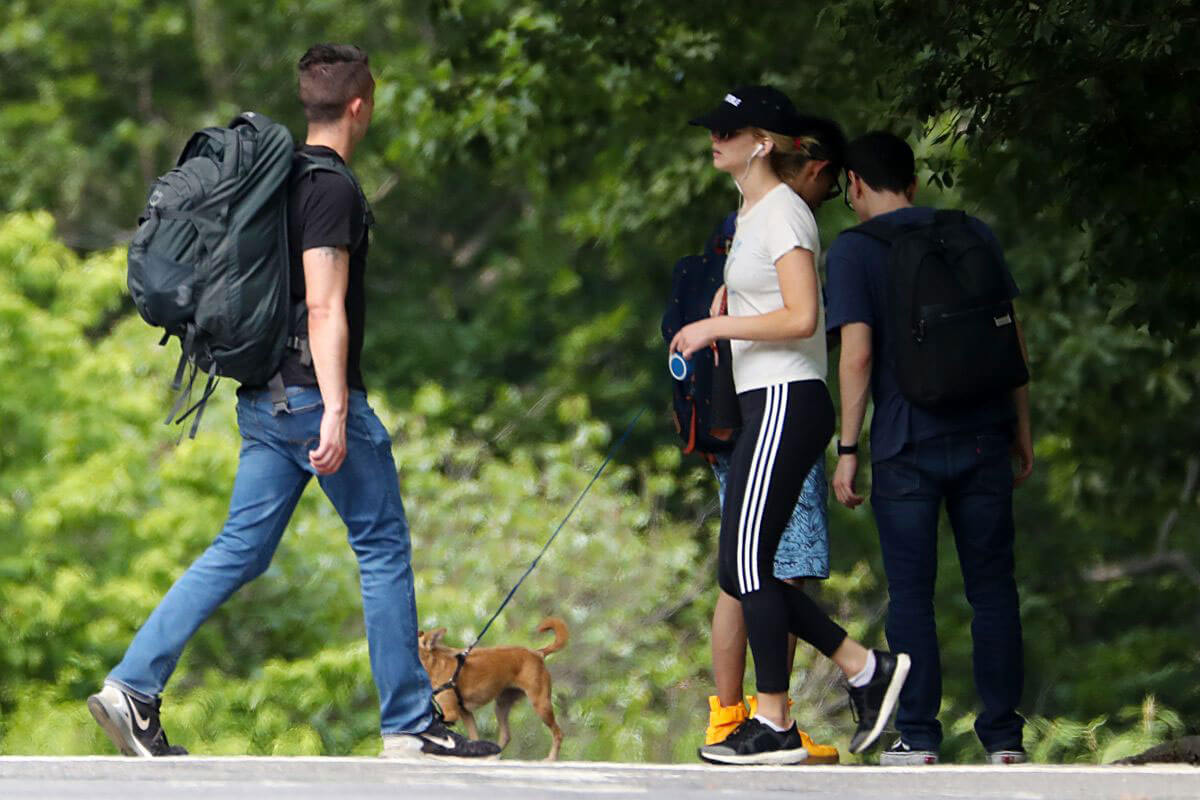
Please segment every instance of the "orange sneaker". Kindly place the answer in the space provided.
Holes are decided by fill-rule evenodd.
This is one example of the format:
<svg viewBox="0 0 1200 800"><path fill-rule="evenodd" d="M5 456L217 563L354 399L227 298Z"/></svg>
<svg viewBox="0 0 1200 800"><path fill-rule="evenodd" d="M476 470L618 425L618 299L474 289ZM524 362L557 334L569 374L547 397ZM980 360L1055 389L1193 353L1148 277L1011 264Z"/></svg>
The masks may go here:
<svg viewBox="0 0 1200 800"><path fill-rule="evenodd" d="M805 749L808 753L808 757L802 764L840 764L839 752L835 746L818 744L804 731L797 729ZM752 695L745 698L749 709L749 716L754 716L757 712L757 697ZM790 698L788 702L789 710L793 704Z"/></svg>
<svg viewBox="0 0 1200 800"><path fill-rule="evenodd" d="M725 740L748 716L745 705L722 706L717 696L709 696L710 715L705 737L705 745L717 744Z"/></svg>

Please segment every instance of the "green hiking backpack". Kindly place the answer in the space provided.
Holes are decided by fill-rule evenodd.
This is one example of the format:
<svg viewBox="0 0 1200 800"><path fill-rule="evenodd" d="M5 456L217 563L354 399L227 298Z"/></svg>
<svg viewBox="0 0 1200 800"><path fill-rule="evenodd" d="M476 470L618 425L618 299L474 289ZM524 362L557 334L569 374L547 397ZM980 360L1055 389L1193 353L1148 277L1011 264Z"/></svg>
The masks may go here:
<svg viewBox="0 0 1200 800"><path fill-rule="evenodd" d="M181 354L171 389L179 394L166 421L181 423L194 412L190 436L195 436L205 404L222 376L250 385L272 385L273 395L284 396L278 370L290 341L291 307L287 222L288 187L294 159L294 143L287 128L255 112L243 112L225 128L209 127L195 133L184 148L175 167L153 183L128 252L127 286L142 317L152 325L165 329L160 345L175 335L181 343ZM209 374L199 402L188 406L198 371Z"/></svg>

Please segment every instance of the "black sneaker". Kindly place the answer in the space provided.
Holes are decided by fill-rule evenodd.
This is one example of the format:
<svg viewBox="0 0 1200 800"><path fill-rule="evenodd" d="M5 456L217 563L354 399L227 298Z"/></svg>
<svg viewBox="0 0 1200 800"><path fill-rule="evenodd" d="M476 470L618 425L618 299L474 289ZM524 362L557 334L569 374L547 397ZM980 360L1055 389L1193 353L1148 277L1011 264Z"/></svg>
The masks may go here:
<svg viewBox="0 0 1200 800"><path fill-rule="evenodd" d="M88 709L112 742L124 755L139 757L166 756L180 756L188 754L186 748L170 745L160 722L159 710L161 705L161 698L157 698L154 703L146 703L112 685L105 685L99 693L90 696L87 701Z"/></svg>
<svg viewBox="0 0 1200 800"><path fill-rule="evenodd" d="M897 702L910 668L910 658L906 653L894 654L875 650L876 666L871 681L864 687L847 686L851 710L858 724L856 732L852 738L849 750L855 754L862 753L876 743L896 707Z"/></svg>
<svg viewBox="0 0 1200 800"><path fill-rule="evenodd" d="M784 765L801 763L809 757L794 722L787 731L779 732L753 716L743 722L723 741L699 748L699 757L706 762L721 764L765 764Z"/></svg>
<svg viewBox="0 0 1200 800"><path fill-rule="evenodd" d="M433 721L427 729L418 734L387 734L383 736L383 758L406 760L433 758L493 759L498 757L501 749L496 743L483 740L471 740L448 728L440 716L435 713Z"/></svg>
<svg viewBox="0 0 1200 800"><path fill-rule="evenodd" d="M879 762L881 766L916 766L935 765L940 761L937 751L913 749L901 738L897 738L893 744L881 753Z"/></svg>

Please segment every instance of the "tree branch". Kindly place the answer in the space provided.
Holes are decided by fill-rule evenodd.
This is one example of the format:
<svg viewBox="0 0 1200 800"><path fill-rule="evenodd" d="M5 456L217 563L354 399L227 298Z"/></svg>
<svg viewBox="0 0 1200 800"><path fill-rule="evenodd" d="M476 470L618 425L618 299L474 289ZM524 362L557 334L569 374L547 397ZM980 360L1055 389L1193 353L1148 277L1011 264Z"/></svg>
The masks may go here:
<svg viewBox="0 0 1200 800"><path fill-rule="evenodd" d="M1103 564L1084 570L1083 575L1084 579L1090 582L1108 582L1166 570L1173 570L1181 572L1198 587L1200 587L1200 571L1192 562L1188 555L1181 551L1175 550L1108 564Z"/></svg>
<svg viewBox="0 0 1200 800"><path fill-rule="evenodd" d="M1179 519L1181 508L1189 504L1195 495L1200 476L1200 457L1194 456L1188 459L1183 489L1179 498L1179 504L1168 512L1159 527L1155 548L1152 554L1110 563L1104 563L1082 570L1082 577L1089 582L1108 582L1166 570L1173 570L1183 573L1195 586L1200 587L1200 572L1187 553L1181 550L1167 550L1168 540Z"/></svg>

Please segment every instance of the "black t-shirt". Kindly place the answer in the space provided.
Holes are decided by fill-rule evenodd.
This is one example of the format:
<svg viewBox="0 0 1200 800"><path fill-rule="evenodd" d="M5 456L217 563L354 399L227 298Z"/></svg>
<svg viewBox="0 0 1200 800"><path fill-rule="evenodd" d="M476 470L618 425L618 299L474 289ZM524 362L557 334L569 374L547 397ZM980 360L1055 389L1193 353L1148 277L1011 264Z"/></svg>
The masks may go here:
<svg viewBox="0 0 1200 800"><path fill-rule="evenodd" d="M350 251L348 286L345 304L348 322L347 384L351 389L366 390L360 366L365 324L365 295L364 282L368 243L366 232L366 210L356 187L344 176L328 170L316 170L301 178L291 187L288 212L289 253L291 274L291 293L300 321L295 331L298 336L307 337L307 315L304 310L306 286L302 255L305 250L321 247L340 247ZM314 367L302 365L298 352L288 349L281 370L284 383L289 386L317 386ZM300 151L342 160L335 151L327 147L302 145Z"/></svg>

